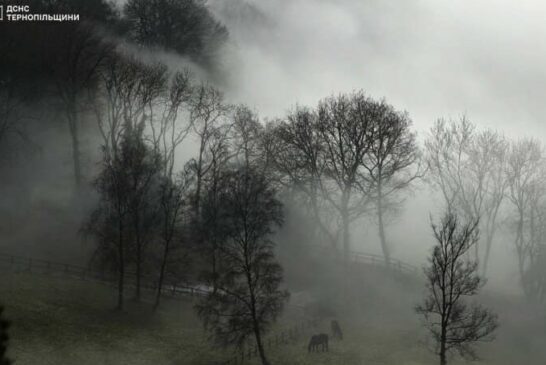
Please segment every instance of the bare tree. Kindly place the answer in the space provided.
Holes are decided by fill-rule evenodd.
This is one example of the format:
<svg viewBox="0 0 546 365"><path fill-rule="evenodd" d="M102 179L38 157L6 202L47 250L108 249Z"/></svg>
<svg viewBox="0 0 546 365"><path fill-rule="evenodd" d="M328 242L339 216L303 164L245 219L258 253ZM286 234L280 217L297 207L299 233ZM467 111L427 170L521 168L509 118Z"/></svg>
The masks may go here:
<svg viewBox="0 0 546 365"><path fill-rule="evenodd" d="M372 197L372 185L367 177L370 167L365 167L365 161L373 145L376 131L376 123L382 114L381 104L365 96L363 92L359 91L352 94L326 98L320 102L317 111L317 131L322 146L321 151L321 157L323 165L323 175L319 182L322 195L340 216L344 265L348 266L350 249L350 224L365 213Z"/></svg>
<svg viewBox="0 0 546 365"><path fill-rule="evenodd" d="M128 258L128 237L134 233L134 244L135 262L137 269L137 283L136 296L139 297L142 272L142 261L144 257L144 246L148 240L142 236L150 227L144 227L149 223L148 219L143 219L142 214L150 215L150 211L142 209L144 204L149 205L149 190L162 165L160 155L156 149L147 142L144 134L147 119L151 118L150 106L160 101L165 92L168 78L166 67L160 64L145 65L132 57L112 53L101 71L101 86L93 100L99 129L103 138L103 177L99 179L98 187L106 202L102 210L112 211L113 217L106 220L114 221L118 225L117 256L119 307L123 307L123 293L125 273L125 265ZM116 210L108 208L109 201L117 201ZM115 186L114 191L107 186ZM129 143L131 135L132 139L133 144ZM131 150L128 146L135 147Z"/></svg>
<svg viewBox="0 0 546 365"><path fill-rule="evenodd" d="M416 311L424 317L425 325L430 332L435 344L435 352L439 355L441 365L447 364L447 355L453 351L458 352L461 356L474 359L476 355L474 347L476 342L492 340L493 331L498 327L497 315L477 303L468 303L466 299L477 294L483 283L482 279L477 273L477 262L465 259L465 255L479 239L478 226L478 220L461 223L456 215L449 210L442 219L439 225L431 224L437 242L429 259L429 266L425 268L427 294L423 304L417 306Z"/></svg>
<svg viewBox="0 0 546 365"><path fill-rule="evenodd" d="M130 140L125 140L121 137L115 154L111 154L103 147L104 151L101 172L94 183L100 197L99 205L91 214L89 220L84 227L85 233L95 237L98 245L95 256L101 260L103 265L107 262L107 266L117 271L118 281L118 295L117 308L122 311L124 303L124 295L127 254L130 237L130 230L128 220L130 200L128 168L131 152Z"/></svg>
<svg viewBox="0 0 546 365"><path fill-rule="evenodd" d="M409 188L413 181L421 177L423 172L419 163L420 157L414 134L410 129L411 121L406 113L397 112L394 108L383 101L379 106L375 123L375 137L364 161L364 165L368 172L367 178L374 185L380 242L386 262L390 263L391 254L385 231L385 216L389 210L398 209L402 204L400 195Z"/></svg>
<svg viewBox="0 0 546 365"><path fill-rule="evenodd" d="M263 133L263 127L260 123L257 114L244 105L241 105L237 107L236 106L233 118L232 135L232 142L235 158L235 162L247 166L254 166L259 165L265 168L265 164L262 160L261 138Z"/></svg>
<svg viewBox="0 0 546 365"><path fill-rule="evenodd" d="M287 115L285 120L273 122L269 132L269 142L267 146L267 155L271 157L271 162L276 173L275 179L287 190L292 192L291 196L298 199L307 210L318 228L317 234L326 238L327 243L337 247L339 232L338 219L326 200L321 198L320 180L324 178L324 172L323 145L316 126L316 113L308 108L298 107Z"/></svg>
<svg viewBox="0 0 546 365"><path fill-rule="evenodd" d="M61 103L61 107L68 126L72 145L72 155L74 174L74 180L77 188L81 187L82 177L80 132L81 114L86 111L86 103L83 94L95 94L85 92L96 87L100 69L115 47L109 42L104 40L93 25L86 23L63 25L64 31L57 33L48 44L53 50L50 55L52 59L46 60L50 72L53 76L55 93Z"/></svg>
<svg viewBox="0 0 546 365"><path fill-rule="evenodd" d="M191 114L191 119L192 131L198 138L199 148L197 158L190 162L196 177L196 183L194 199L194 208L195 216L199 216L203 181L211 166L208 162L206 156L209 144L213 138L217 139L220 135L227 136L228 131L225 121L229 111L230 107L224 103L224 98L222 93L210 85L202 84L196 90L193 95Z"/></svg>
<svg viewBox="0 0 546 365"><path fill-rule="evenodd" d="M173 264L172 255L174 240L181 237L179 233L183 225L184 211L187 205L186 201L190 180L185 173L175 173L176 153L178 148L190 132L190 123L181 122L181 116L189 107L193 89L189 72L185 71L174 74L171 78L168 90L156 100L150 100L147 113L151 134L151 139L155 150L162 158L161 181L159 185L159 214L160 224L159 235L162 246L155 304L156 309L159 305L168 263Z"/></svg>
<svg viewBox="0 0 546 365"><path fill-rule="evenodd" d="M508 182L508 198L515 210L516 233L514 242L518 260L518 267L521 281L524 291L527 295L531 294L525 280L527 268L531 265L537 249L539 236L537 230L539 226L538 219L542 213L541 205L546 195L546 190L543 184L546 173L544 161L543 150L539 142L532 139L524 139L511 144L507 161L506 171Z"/></svg>
<svg viewBox="0 0 546 365"><path fill-rule="evenodd" d="M163 176L159 188L159 225L160 223L159 235L162 246L162 251L160 259L158 280L154 308L158 308L160 301L168 264L172 264L174 260L172 260L173 247L176 239L181 237L180 231L184 225L184 210L187 205L186 196L187 198L187 180L182 173L179 177L171 178Z"/></svg>
<svg viewBox="0 0 546 365"><path fill-rule="evenodd" d="M508 144L504 137L498 133L490 130L476 131L476 126L464 117L459 122L440 120L433 126L425 143L426 154L430 183L441 191L448 209L456 209L463 213L467 219L479 219L485 235L485 252L481 254L478 243L474 248L475 259L482 265L482 271L485 276L493 242L496 231L500 208L506 195L507 183L505 163ZM480 259L483 254L483 260Z"/></svg>
<svg viewBox="0 0 546 365"><path fill-rule="evenodd" d="M214 340L221 345L235 345L240 347L249 336L254 337L262 364L269 364L265 352L263 336L280 313L288 296L287 292L279 289L282 279L282 270L275 260L273 251L274 245L270 238L274 228L282 223L282 208L264 175L244 166L238 170L231 172L222 185L220 196L221 208L219 209L223 223L225 239L219 249L222 265L217 281L217 290L212 292L197 306L198 312L206 327L211 333Z"/></svg>
<svg viewBox="0 0 546 365"><path fill-rule="evenodd" d="M211 283L213 290L217 290L217 279L221 263L218 251L220 246L225 239L225 228L219 211L222 203L220 197L222 186L225 186L226 172L233 156L228 140L228 136L229 126L215 128L208 141L204 159L207 165L207 173L203 179L203 196L201 198L200 210L196 226L198 227L197 236L201 245L199 249L204 255L206 261L210 264L204 275L207 281Z"/></svg>
<svg viewBox="0 0 546 365"><path fill-rule="evenodd" d="M143 132L144 125L139 125L139 130L133 130L130 126L124 131L126 148L124 166L128 181L125 193L129 195L128 206L128 212L131 242L130 249L134 251L134 260L136 268L135 300L141 300L141 289L144 270L144 263L148 246L156 238L158 229L161 229L161 224L159 211L166 203L160 200L161 205L158 204L157 195L162 193L161 178L162 162L161 157L150 145L145 142Z"/></svg>
<svg viewBox="0 0 546 365"><path fill-rule="evenodd" d="M274 163L276 167L290 184L303 193L321 230L336 247L341 235L344 263L348 264L350 248L350 224L369 211L369 203L373 201L374 185L369 173L377 168L369 164L369 155L374 145L378 125L385 114L385 105L367 97L360 91L349 94L344 94L322 100L315 111L302 108L298 108L279 124L277 134L279 142L273 155L277 157ZM321 215L325 212L329 213L327 220Z"/></svg>

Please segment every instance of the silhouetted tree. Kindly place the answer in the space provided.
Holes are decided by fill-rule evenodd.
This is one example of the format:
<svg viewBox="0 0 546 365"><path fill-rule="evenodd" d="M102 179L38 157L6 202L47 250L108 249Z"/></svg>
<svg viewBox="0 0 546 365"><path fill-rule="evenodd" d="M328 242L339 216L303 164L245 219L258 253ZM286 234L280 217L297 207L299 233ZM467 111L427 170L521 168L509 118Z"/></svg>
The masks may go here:
<svg viewBox="0 0 546 365"><path fill-rule="evenodd" d="M181 232L184 225L183 219L187 215L189 186L191 182L188 172L176 173L175 166L177 150L187 136L190 131L191 124L182 122L180 115L188 111L193 89L189 71L175 73L171 78L167 92L156 100L150 100L147 117L149 123L154 150L162 157L161 179L158 189L159 211L158 209L159 227L159 240L161 244L161 248L155 308L159 306L161 294L168 266L179 262L179 257L173 258L173 251L181 246L174 243L183 241Z"/></svg>
<svg viewBox="0 0 546 365"><path fill-rule="evenodd" d="M372 178L377 166L371 155L376 139L380 142L377 135L379 128L391 110L387 104L368 98L362 91L334 96L321 100L316 110L298 108L279 124L277 134L279 141L272 155L277 157L274 162L277 169L297 190L305 195L321 231L336 245L340 235L345 266L348 264L350 249L350 227L353 222L367 212L376 192L376 185ZM386 172L382 174L381 182L387 177ZM322 217L325 211L329 217ZM381 163L386 160L382 156Z"/></svg>
<svg viewBox="0 0 546 365"><path fill-rule="evenodd" d="M227 40L228 34L227 29L217 21L207 7L204 0L129 0L125 5L124 10L125 16L129 24L130 33L133 39L139 43L149 46L160 46L191 58L209 67L214 58L219 47Z"/></svg>
<svg viewBox="0 0 546 365"><path fill-rule="evenodd" d="M273 168L276 173L274 177L286 190L293 192L292 196L297 199L312 218L315 223L319 236L326 237L327 243L336 247L339 233L338 220L336 215L328 204L327 200L322 198L322 193L320 187L320 180L324 178L323 146L316 125L316 115L312 110L302 107L298 107L287 115L285 120L270 123L269 131L266 136L270 135L267 154L271 157Z"/></svg>
<svg viewBox="0 0 546 365"><path fill-rule="evenodd" d="M537 140L526 139L511 143L509 150L506 167L508 187L507 197L515 209L515 219L516 229L514 242L518 260L518 266L522 287L527 296L533 296L531 288L527 284L527 271L532 265L538 251L542 232L539 231L544 201L546 197L546 190L543 182L546 175L546 168L542 146Z"/></svg>
<svg viewBox="0 0 546 365"><path fill-rule="evenodd" d="M508 144L504 137L496 132L490 130L476 131L476 126L464 117L458 122L452 121L438 120L432 128L425 143L426 157L430 181L432 185L440 190L449 209L456 209L468 219L480 219L481 230L485 232L485 252L481 255L478 243L474 246L475 258L482 267L482 272L485 276L497 225L500 208L505 197L508 184L506 173L506 167ZM479 259L483 254L483 260Z"/></svg>
<svg viewBox="0 0 546 365"><path fill-rule="evenodd" d="M415 179L419 178L423 172L419 163L419 151L415 139L415 134L410 130L411 121L406 113L398 112L384 101L375 105L376 111L369 117L374 118L375 129L373 141L364 161L364 166L368 170L365 179L369 179L373 185L375 192L380 243L386 262L390 263L390 250L385 231L385 218L389 210L399 209L402 204L400 194L407 190Z"/></svg>
<svg viewBox="0 0 546 365"><path fill-rule="evenodd" d="M80 135L81 114L85 111L85 103L81 101L86 91L96 86L97 72L106 56L112 49L111 41L106 41L102 33L98 31L97 23L103 24L116 21L116 14L110 2L105 0L93 0L89 1L79 0L70 1L60 0L25 0L18 5L28 4L34 13L55 13L80 14L82 20L78 22L35 22L31 24L21 25L11 22L1 22L0 27L0 44L5 42L6 47L1 46L4 56L0 62L1 73L5 72L9 75L9 81L17 83L17 96L19 101L31 98L35 100L46 99L48 104L61 111L67 124L71 139L74 176L77 187L81 184L82 177ZM6 106L12 109L13 103L7 103ZM14 101L12 88L10 101ZM10 113L13 121L14 113ZM0 89L2 83L0 75Z"/></svg>
<svg viewBox="0 0 546 365"><path fill-rule="evenodd" d="M81 162L81 125L82 115L86 110L87 103L86 98L94 93L89 91L95 88L98 80L99 69L112 51L114 46L109 42L105 41L93 25L76 23L69 27L64 26L62 32L60 32L47 43L51 50L50 59L46 60L48 66L45 71L52 75L54 87L54 92L60 102L60 108L63 112L71 138L74 175L74 180L77 188L81 186L83 177Z"/></svg>
<svg viewBox="0 0 546 365"><path fill-rule="evenodd" d="M157 198L163 192L161 182L162 159L160 155L150 146L145 142L143 132L143 124L138 129L134 130L130 128L125 131L125 136L122 147L122 159L119 168L124 169L128 179L128 185L125 192L128 196L128 212L131 242L129 248L134 254L134 260L136 268L135 299L140 301L142 280L148 245L156 238L161 227L160 210L166 207L161 205L166 203Z"/></svg>
<svg viewBox="0 0 546 365"><path fill-rule="evenodd" d="M474 347L476 342L491 340L494 330L498 327L497 315L477 303L468 303L467 298L476 295L483 284L481 277L477 274L477 262L465 258L466 254L479 239L478 220L474 220L467 223L461 223L456 215L449 210L442 219L439 225L431 224L437 242L429 259L429 265L424 269L426 280L427 295L422 305L417 306L416 311L424 317L425 325L430 332L435 344L435 352L439 355L441 365L447 364L447 355L454 351L467 358L477 358Z"/></svg>
<svg viewBox="0 0 546 365"><path fill-rule="evenodd" d="M159 175L158 170L162 168L161 159L153 149L144 142L142 124L135 128L128 126L122 130L122 135L116 147L116 154L103 147L103 159L101 171L95 182L95 187L99 193L100 199L98 206L91 215L85 227L86 232L96 238L98 244L96 256L99 260L109 263L109 267L115 269L118 274L118 309L123 308L126 265L131 261L135 262L137 270L135 298L139 299L145 245L154 237L158 226L158 196Z"/></svg>
<svg viewBox="0 0 546 365"><path fill-rule="evenodd" d="M274 228L282 223L282 206L275 196L275 192L263 175L250 168L242 167L240 169L230 172L223 181L219 196L219 214L225 228L223 243L217 247L222 266L218 274L216 290L208 294L197 306L199 316L203 319L205 327L216 342L224 346L231 345L241 346L250 335L254 337L262 364L269 364L265 352L263 336L280 313L288 296L287 292L279 289L282 279L282 269L275 260L273 251L274 245L270 238Z"/></svg>
<svg viewBox="0 0 546 365"><path fill-rule="evenodd" d="M228 125L223 128L215 128L212 134L208 140L206 153L207 173L203 179L203 195L200 200L201 201L199 215L196 221L197 230L196 232L198 240L200 244L199 250L204 256L205 261L210 264L208 268L204 273L206 280L211 283L213 290L216 290L218 273L221 262L218 253L218 248L225 239L225 223L219 211L222 203L220 194L222 187L225 187L225 181L227 169L231 155L227 137L227 131Z"/></svg>
<svg viewBox="0 0 546 365"><path fill-rule="evenodd" d="M188 162L188 167L194 171L195 181L194 202L193 200L195 218L200 216L200 206L203 184L206 176L217 161L208 154L210 152L226 144L225 140L227 139L230 126L226 119L230 110L230 106L226 105L224 101L224 97L221 92L210 85L202 84L197 88L193 94L190 118L193 133L197 136L199 145L197 158L193 159Z"/></svg>

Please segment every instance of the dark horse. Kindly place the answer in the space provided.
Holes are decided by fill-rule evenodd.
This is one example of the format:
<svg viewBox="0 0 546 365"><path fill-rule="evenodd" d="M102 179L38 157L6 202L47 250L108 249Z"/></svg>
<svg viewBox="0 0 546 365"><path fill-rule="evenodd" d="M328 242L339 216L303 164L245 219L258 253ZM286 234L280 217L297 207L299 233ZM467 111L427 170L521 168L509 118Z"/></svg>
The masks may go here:
<svg viewBox="0 0 546 365"><path fill-rule="evenodd" d="M313 351L318 352L318 347L321 346L321 350L324 351L328 351L328 335L326 334L319 334L317 335L313 335L310 340L308 347L308 352L312 352Z"/></svg>
<svg viewBox="0 0 546 365"><path fill-rule="evenodd" d="M343 334L340 327L339 322L338 324L337 320L332 320L331 323L332 338L337 338L341 340L343 339Z"/></svg>

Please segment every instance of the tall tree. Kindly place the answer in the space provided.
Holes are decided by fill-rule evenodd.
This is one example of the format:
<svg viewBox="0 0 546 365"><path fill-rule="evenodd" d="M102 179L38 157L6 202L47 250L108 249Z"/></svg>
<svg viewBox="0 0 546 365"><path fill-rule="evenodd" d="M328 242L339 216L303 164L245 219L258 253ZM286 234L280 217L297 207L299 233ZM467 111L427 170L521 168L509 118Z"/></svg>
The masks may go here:
<svg viewBox="0 0 546 365"><path fill-rule="evenodd" d="M365 96L364 92L360 91L350 94L327 98L321 101L317 109L317 130L322 146L322 157L324 166L323 177L319 182L321 191L323 196L339 215L341 224L342 244L345 267L348 265L350 249L350 224L365 213L371 197L372 186L366 178L366 173L365 161L373 145L376 131L376 123L381 114L381 104Z"/></svg>
<svg viewBox="0 0 546 365"><path fill-rule="evenodd" d="M262 365L270 364L266 356L263 336L280 313L288 296L287 292L279 289L282 279L282 272L274 257L274 244L270 239L274 227L282 224L282 207L265 176L248 167L244 166L228 174L222 185L220 196L221 207L219 210L226 229L224 233L225 241L218 247L222 263L222 267L217 280L217 290L210 293L197 305L198 313L204 322L206 329L210 331L214 340L221 345L232 345L241 346L250 335L254 337Z"/></svg>
<svg viewBox="0 0 546 365"><path fill-rule="evenodd" d="M140 125L134 131L130 126L124 131L125 137L123 144L123 157L120 168L125 169L128 182L125 193L128 194L128 213L131 242L130 248L133 252L136 269L135 298L138 302L141 298L141 290L145 261L149 244L154 241L161 226L159 210L165 206L159 204L157 196L164 191L160 188L162 164L161 156L151 146L146 143L143 131L144 125Z"/></svg>
<svg viewBox="0 0 546 365"><path fill-rule="evenodd" d="M212 145L217 145L222 137L227 139L229 128L229 124L225 122L231 107L225 104L223 94L218 90L210 85L202 84L195 91L193 95L190 118L190 122L192 127L192 132L198 137L198 155L196 159L192 159L189 164L194 171L196 183L193 203L195 216L199 217L203 182L206 176L213 165L209 164L212 160L208 158L207 153Z"/></svg>
<svg viewBox="0 0 546 365"><path fill-rule="evenodd" d="M506 153L508 145L504 137L498 133L490 130L476 131L476 126L463 116L459 122L453 121L438 120L432 128L425 143L426 157L429 172L428 176L432 185L440 190L449 209L459 210L468 219L479 219L481 227L485 234L485 252L481 253L478 243L474 248L474 257L481 265L485 276L493 242L497 227L500 208L506 195L507 184L506 169Z"/></svg>
<svg viewBox="0 0 546 365"><path fill-rule="evenodd" d="M117 272L118 290L117 308L122 311L124 303L124 297L127 253L129 241L128 217L130 196L129 191L129 179L124 165L128 158L126 145L121 139L116 154L109 153L104 146L104 151L101 172L94 183L95 187L99 194L100 198L99 204L91 214L89 219L84 228L85 232L95 238L97 243L97 250L95 256L101 261L101 265L109 267Z"/></svg>
<svg viewBox="0 0 546 365"><path fill-rule="evenodd" d="M266 145L275 173L274 178L287 190L293 192L292 196L302 202L317 227L317 236L321 237L334 247L337 247L339 233L338 220L335 213L322 196L320 186L320 180L324 178L324 172L323 145L316 124L316 113L308 108L297 107L286 116L285 120L272 122L268 132L270 143Z"/></svg>
<svg viewBox="0 0 546 365"><path fill-rule="evenodd" d="M400 195L409 188L412 182L421 176L423 172L419 163L420 157L414 134L410 129L411 121L406 113L398 112L391 106L383 101L377 107L374 138L370 149L364 161L364 165L368 172L366 179L370 179L375 191L379 236L381 245L386 262L390 263L391 254L385 231L385 220L389 207L396 210L402 204Z"/></svg>
<svg viewBox="0 0 546 365"><path fill-rule="evenodd" d="M538 219L541 214L541 206L546 196L546 190L542 184L546 175L546 167L542 147L537 140L525 139L511 143L507 162L506 171L508 183L508 198L515 210L516 233L514 243L517 255L520 278L524 291L527 295L531 295L525 279L527 270L535 256L538 245L539 234L537 230L539 226Z"/></svg>
<svg viewBox="0 0 546 365"><path fill-rule="evenodd" d="M478 220L462 223L453 212L448 211L442 219L439 225L432 224L436 244L429 259L429 266L424 269L426 280L427 295L423 303L417 307L416 311L424 317L426 327L430 332L436 346L435 350L439 357L441 365L447 364L447 355L453 351L458 352L462 357L476 358L474 346L476 342L490 340L494 331L498 327L497 315L476 303L469 304L466 299L477 294L483 283L482 279L477 273L477 262L465 259L465 255L479 239L478 226Z"/></svg>
<svg viewBox="0 0 546 365"><path fill-rule="evenodd" d="M54 91L60 102L60 108L63 112L68 128L71 140L74 178L77 189L81 186L83 177L81 162L81 116L86 110L86 97L94 93L89 90L96 87L100 68L114 47L103 39L93 25L89 24L71 23L67 26L63 25L63 30L59 29L58 34L47 43L52 50L49 54L50 59L44 60L48 66L46 71L52 75L54 86Z"/></svg>
<svg viewBox="0 0 546 365"><path fill-rule="evenodd" d="M191 124L182 122L180 116L189 109L193 88L189 71L175 73L171 78L168 90L159 100L151 100L148 109L148 118L154 150L162 157L161 181L158 188L159 200L158 214L160 223L159 236L162 248L160 259L155 308L159 306L163 285L169 264L175 263L172 257L176 240L181 240L180 232L183 225L184 214L188 204L187 197L190 179L184 172L176 173L175 169L177 152L178 148L186 138L190 130Z"/></svg>
<svg viewBox="0 0 546 365"><path fill-rule="evenodd" d="M137 269L137 297L140 283L143 256L142 224L148 224L147 220L142 219L141 203L147 201L148 189L158 169L162 168L158 151L147 143L143 135L147 120L151 118L150 105L154 105L166 91L166 82L168 78L166 67L160 64L145 65L132 57L111 53L106 65L101 71L101 86L95 98L95 110L99 128L102 136L103 160L102 172L96 184L103 201L97 210L102 213L95 213L95 231L106 231L110 222L116 223L116 268L118 272L118 307L122 309L126 262L130 253L135 253ZM128 251L129 238L131 234L136 234L138 238L132 252ZM99 236L109 242L108 235L100 234Z"/></svg>

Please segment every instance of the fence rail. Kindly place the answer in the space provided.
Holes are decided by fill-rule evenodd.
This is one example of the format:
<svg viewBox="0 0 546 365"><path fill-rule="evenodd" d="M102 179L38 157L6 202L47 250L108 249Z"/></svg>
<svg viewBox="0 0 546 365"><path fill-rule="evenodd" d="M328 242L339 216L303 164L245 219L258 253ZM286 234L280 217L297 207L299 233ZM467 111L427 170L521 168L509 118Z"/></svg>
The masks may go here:
<svg viewBox="0 0 546 365"><path fill-rule="evenodd" d="M349 251L349 261L356 264L367 264L375 266L378 266L393 270L400 273L408 275L414 275L418 273L418 267L395 258L391 258L388 263L384 256L356 251ZM341 254L334 248L330 246L325 246L313 245L312 250L319 250L330 254L339 255Z"/></svg>
<svg viewBox="0 0 546 365"><path fill-rule="evenodd" d="M86 280L91 280L109 284L117 284L117 274L92 269L87 267L45 260L0 253L0 264L9 265L12 269L43 274L56 274L77 279ZM165 281L162 287L162 295L171 297L188 296L204 296L209 292L196 286ZM149 276L142 276L141 283L141 289L157 291L157 279ZM131 287L136 278L136 273L127 271L124 275L128 282L126 286Z"/></svg>

